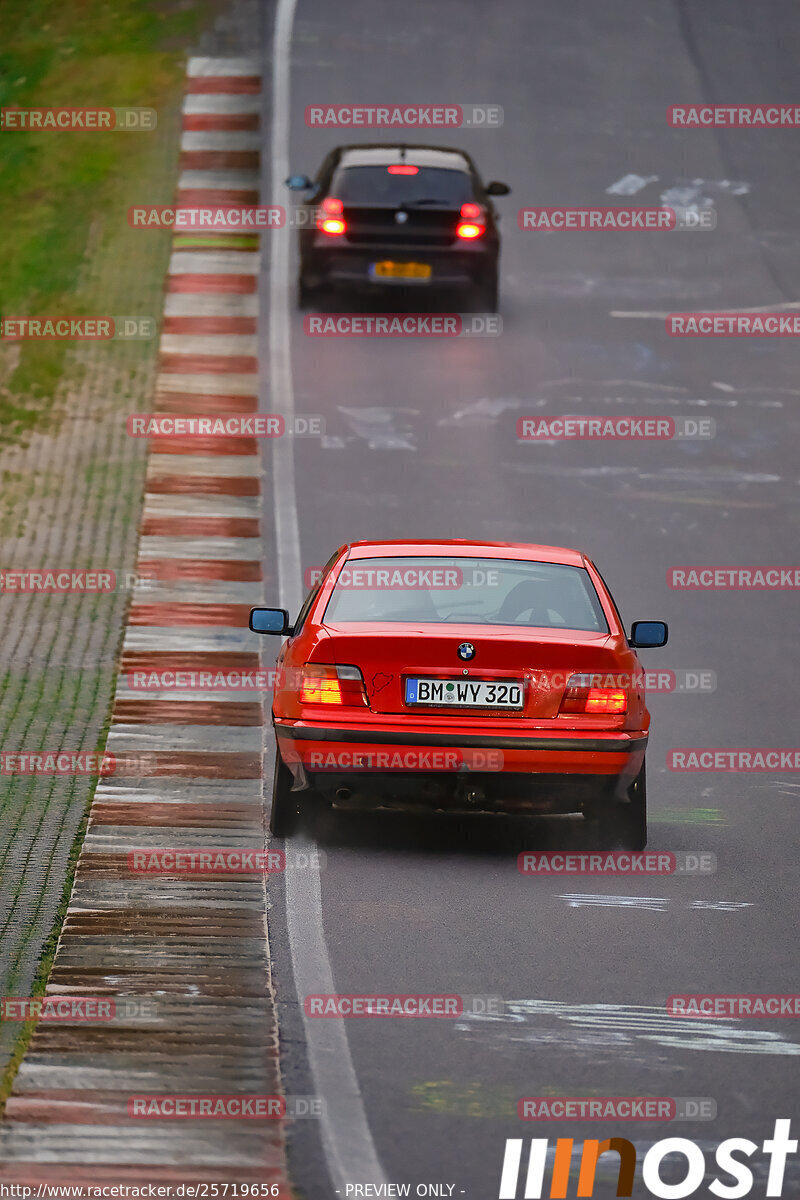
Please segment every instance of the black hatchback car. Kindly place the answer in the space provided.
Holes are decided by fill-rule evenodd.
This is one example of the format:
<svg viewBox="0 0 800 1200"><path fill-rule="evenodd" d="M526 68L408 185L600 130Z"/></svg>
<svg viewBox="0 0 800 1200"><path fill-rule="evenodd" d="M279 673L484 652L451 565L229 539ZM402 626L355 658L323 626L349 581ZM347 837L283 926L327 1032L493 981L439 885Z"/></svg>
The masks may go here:
<svg viewBox="0 0 800 1200"><path fill-rule="evenodd" d="M497 309L499 241L496 214L491 197L509 194L509 186L497 181L484 185L471 158L463 151L442 147L394 144L362 144L336 147L325 159L314 181L303 175L290 176L286 186L306 193L299 235L300 260L298 298L301 309L313 305L325 288L379 292L393 287L461 290L482 311L493 312Z"/></svg>

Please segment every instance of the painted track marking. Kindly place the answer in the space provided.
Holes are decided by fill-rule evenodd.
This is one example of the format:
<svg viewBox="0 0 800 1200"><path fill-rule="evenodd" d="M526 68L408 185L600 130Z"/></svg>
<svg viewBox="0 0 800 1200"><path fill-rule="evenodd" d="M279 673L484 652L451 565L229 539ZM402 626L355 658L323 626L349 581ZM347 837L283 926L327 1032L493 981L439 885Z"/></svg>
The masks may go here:
<svg viewBox="0 0 800 1200"><path fill-rule="evenodd" d="M287 926L294 977L303 1020L309 1062L316 1094L323 1099L321 1126L323 1147L334 1190L343 1190L348 1182L383 1184L388 1182L377 1156L355 1072L343 1018L311 1021L302 1010L305 994L334 992L333 974L324 935L319 871L309 870L286 873ZM291 418L294 413L290 328L289 238L272 238L270 244L269 317L269 397L264 399L265 409ZM296 613L300 607L302 578L293 445L290 440L282 447L277 439L273 447L273 500L280 593L285 606ZM276 203L283 201L283 181L289 173L289 140L291 39L296 0L279 0L276 11L272 55L272 115L271 182Z"/></svg>

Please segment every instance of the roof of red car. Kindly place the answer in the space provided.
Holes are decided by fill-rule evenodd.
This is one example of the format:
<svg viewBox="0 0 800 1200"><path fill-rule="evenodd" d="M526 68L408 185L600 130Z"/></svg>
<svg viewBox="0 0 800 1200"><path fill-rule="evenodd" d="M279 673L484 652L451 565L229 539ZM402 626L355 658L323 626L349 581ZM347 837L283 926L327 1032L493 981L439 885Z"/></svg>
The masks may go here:
<svg viewBox="0 0 800 1200"><path fill-rule="evenodd" d="M351 558L396 557L404 552L417 556L445 556L462 555L467 557L512 558L577 566L582 566L585 560L582 552L570 548L536 544L506 542L472 541L464 539L450 539L434 542L425 540L361 541L350 543L349 548Z"/></svg>

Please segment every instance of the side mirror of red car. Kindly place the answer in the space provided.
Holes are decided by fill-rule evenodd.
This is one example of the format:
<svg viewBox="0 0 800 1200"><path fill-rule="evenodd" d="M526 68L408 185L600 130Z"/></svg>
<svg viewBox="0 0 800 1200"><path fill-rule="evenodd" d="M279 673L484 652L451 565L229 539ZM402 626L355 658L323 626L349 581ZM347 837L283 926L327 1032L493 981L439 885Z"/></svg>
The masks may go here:
<svg viewBox="0 0 800 1200"><path fill-rule="evenodd" d="M252 608L249 615L249 627L251 631L261 634L292 635L293 629L288 611L283 609L260 607Z"/></svg>
<svg viewBox="0 0 800 1200"><path fill-rule="evenodd" d="M668 627L666 623L658 621L637 621L632 624L631 633L629 640L630 646L638 648L654 648L666 645L668 640Z"/></svg>

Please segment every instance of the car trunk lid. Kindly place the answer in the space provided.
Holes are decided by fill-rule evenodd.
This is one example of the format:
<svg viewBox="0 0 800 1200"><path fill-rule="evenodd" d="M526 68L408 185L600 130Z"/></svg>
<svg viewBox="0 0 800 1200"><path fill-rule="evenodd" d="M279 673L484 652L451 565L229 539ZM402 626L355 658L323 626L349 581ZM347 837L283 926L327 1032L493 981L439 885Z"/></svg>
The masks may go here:
<svg viewBox="0 0 800 1200"><path fill-rule="evenodd" d="M344 203L343 215L346 223L345 240L351 244L396 247L400 252L405 244L410 247L429 246L449 246L455 241L460 210L446 207L409 206Z"/></svg>
<svg viewBox="0 0 800 1200"><path fill-rule="evenodd" d="M330 637L321 648L327 661L358 666L364 678L370 708L376 713L446 717L455 710L465 719L486 717L487 709L500 716L554 719L557 715L569 676L574 673L613 672L618 659L611 639L607 633L540 629L519 630L501 626L459 626L458 633L440 624L410 626L385 623L377 624L368 632L351 630L345 624L325 627ZM523 682L523 709L469 708L458 702L458 686L450 691L457 698L442 705L406 704L406 680L420 677L459 683L482 680L500 683ZM471 658L460 657L458 648L466 643L475 651Z"/></svg>

